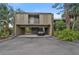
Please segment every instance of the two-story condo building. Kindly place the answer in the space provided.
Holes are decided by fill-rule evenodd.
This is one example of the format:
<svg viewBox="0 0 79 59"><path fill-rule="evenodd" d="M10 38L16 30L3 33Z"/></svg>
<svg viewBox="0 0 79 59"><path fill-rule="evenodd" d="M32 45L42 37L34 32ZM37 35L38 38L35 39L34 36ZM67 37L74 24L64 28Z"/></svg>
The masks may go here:
<svg viewBox="0 0 79 59"><path fill-rule="evenodd" d="M49 13L32 13L24 12L20 12L19 14L19 12L15 14L15 35L27 35L29 31L29 34L37 34L38 31L42 29L40 28L44 28L45 34L48 35L52 35L53 33L53 14Z"/></svg>

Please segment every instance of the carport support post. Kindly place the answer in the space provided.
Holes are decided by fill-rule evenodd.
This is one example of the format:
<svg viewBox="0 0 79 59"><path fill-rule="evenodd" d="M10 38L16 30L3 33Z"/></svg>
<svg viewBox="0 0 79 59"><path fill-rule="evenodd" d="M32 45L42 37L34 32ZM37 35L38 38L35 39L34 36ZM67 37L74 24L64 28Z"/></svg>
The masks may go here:
<svg viewBox="0 0 79 59"><path fill-rule="evenodd" d="M14 22L13 27L13 35L16 36L16 25L15 21L16 23L15 17L16 17L14 13L13 18L14 21L13 24Z"/></svg>
<svg viewBox="0 0 79 59"><path fill-rule="evenodd" d="M14 34L16 37L16 25L14 25Z"/></svg>
<svg viewBox="0 0 79 59"><path fill-rule="evenodd" d="M53 36L51 35L53 35L52 31L53 33L52 26L50 24L49 31L49 35Z"/></svg>

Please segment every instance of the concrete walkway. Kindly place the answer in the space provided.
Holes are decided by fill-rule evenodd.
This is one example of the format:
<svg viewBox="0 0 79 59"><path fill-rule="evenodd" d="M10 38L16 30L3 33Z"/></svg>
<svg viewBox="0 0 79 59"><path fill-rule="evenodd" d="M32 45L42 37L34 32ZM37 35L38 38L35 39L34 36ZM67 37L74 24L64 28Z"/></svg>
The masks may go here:
<svg viewBox="0 0 79 59"><path fill-rule="evenodd" d="M33 38L37 37L39 38L40 37L52 37L49 35L40 36L38 35L20 35L17 37L27 37L25 38L30 37L28 38L33 37Z"/></svg>
<svg viewBox="0 0 79 59"><path fill-rule="evenodd" d="M3 55L75 55L79 54L79 43L64 42L64 41L57 40L53 37L41 37L37 38L39 37L34 38L36 37L32 38L28 37L29 38L23 37L16 37L15 39L6 41L1 43L0 44L0 54Z"/></svg>

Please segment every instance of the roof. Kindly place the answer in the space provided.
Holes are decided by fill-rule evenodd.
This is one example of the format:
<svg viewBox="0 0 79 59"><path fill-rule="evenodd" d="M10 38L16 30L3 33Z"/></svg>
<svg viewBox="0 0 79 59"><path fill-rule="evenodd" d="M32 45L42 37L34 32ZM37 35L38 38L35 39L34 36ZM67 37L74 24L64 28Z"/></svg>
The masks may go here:
<svg viewBox="0 0 79 59"><path fill-rule="evenodd" d="M52 13L40 12L16 12L16 14L51 14L54 15Z"/></svg>

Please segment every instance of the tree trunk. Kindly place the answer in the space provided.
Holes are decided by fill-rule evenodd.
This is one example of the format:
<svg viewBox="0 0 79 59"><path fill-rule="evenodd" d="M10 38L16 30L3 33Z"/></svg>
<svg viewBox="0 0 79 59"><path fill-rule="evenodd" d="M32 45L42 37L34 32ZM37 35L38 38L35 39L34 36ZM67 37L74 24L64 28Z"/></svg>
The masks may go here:
<svg viewBox="0 0 79 59"><path fill-rule="evenodd" d="M75 28L76 20L77 19L75 15L74 18L72 26L72 30L76 29Z"/></svg>
<svg viewBox="0 0 79 59"><path fill-rule="evenodd" d="M70 19L68 14L66 14L66 19L65 17L66 23L67 30L68 29L70 29Z"/></svg>
<svg viewBox="0 0 79 59"><path fill-rule="evenodd" d="M10 31L8 30L9 28L8 23L9 22L5 21L3 27L4 25L4 30L3 28L5 35L5 37L8 37L6 36L10 34L6 33Z"/></svg>

